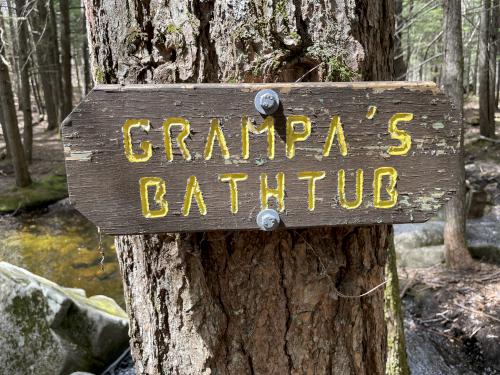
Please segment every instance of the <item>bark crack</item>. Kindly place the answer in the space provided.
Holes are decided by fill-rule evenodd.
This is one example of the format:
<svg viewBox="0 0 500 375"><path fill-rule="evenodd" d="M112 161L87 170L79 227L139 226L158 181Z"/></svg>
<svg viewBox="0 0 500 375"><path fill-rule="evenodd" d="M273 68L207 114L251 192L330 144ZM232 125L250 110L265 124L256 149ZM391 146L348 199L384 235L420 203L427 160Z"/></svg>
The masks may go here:
<svg viewBox="0 0 500 375"><path fill-rule="evenodd" d="M286 276L283 251L285 250L280 242L278 250L279 262L280 282L280 286L282 290L285 303L286 323L286 328L284 333L283 342L283 349L285 354L287 358L288 366L288 373L292 374L293 362L290 352L289 352L287 336L290 328L291 322L291 318L290 303L287 289L285 280ZM294 240L292 236L291 241L291 246L293 250Z"/></svg>

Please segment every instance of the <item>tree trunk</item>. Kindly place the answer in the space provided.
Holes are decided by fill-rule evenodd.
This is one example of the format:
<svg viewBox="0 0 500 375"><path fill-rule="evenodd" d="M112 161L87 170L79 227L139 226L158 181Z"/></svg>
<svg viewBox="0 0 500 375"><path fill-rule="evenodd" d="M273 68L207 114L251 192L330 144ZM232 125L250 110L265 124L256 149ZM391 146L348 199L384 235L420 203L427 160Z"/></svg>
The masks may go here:
<svg viewBox="0 0 500 375"><path fill-rule="evenodd" d="M83 94L83 89L81 83L80 59L79 52L77 49L77 45L76 47L73 43L72 48L72 53L74 64L74 70L76 78L76 92L77 90L79 96Z"/></svg>
<svg viewBox="0 0 500 375"><path fill-rule="evenodd" d="M9 73L8 63L4 55L0 53L0 104L2 111L6 135L5 136L11 155L12 163L14 168L16 183L16 187L23 187L28 186L31 182L19 131L16 110L14 102L14 98L11 81ZM3 29L0 29L0 51L4 48L3 38Z"/></svg>
<svg viewBox="0 0 500 375"><path fill-rule="evenodd" d="M496 89L496 77L497 63L498 41L499 13L500 15L500 0L491 0L491 17L489 45L489 106L489 121L493 130L493 138L495 135L495 129Z"/></svg>
<svg viewBox="0 0 500 375"><path fill-rule="evenodd" d="M6 158L10 158L11 152L10 154L8 142L6 142L7 138L7 132L4 118L2 109L0 104L0 123L2 130L2 134L4 138L6 147L6 151L5 156ZM0 7L0 30L5 30L5 24L4 19L5 17L3 13L4 10ZM1 50L0 48L0 55L4 56L5 50L3 47Z"/></svg>
<svg viewBox="0 0 500 375"><path fill-rule="evenodd" d="M14 8L11 0L6 0L6 3L8 11L8 20L10 39L10 48L11 66L13 70L13 73L16 78L13 83L13 90L17 93L17 97L21 99L21 88L19 82L21 81L20 77L19 68L19 57L17 51L19 51L19 47L18 40L16 24L16 16L15 18L16 11ZM22 104L19 100L18 106L22 106Z"/></svg>
<svg viewBox="0 0 500 375"><path fill-rule="evenodd" d="M62 94L62 113L61 120L71 113L73 105L72 104L72 86L71 63L71 46L70 31L69 0L59 0L61 19L61 57L62 79L62 87L63 85Z"/></svg>
<svg viewBox="0 0 500 375"><path fill-rule="evenodd" d="M60 59L60 52L58 36L57 20L54 5L54 0L45 0L48 7L49 17L47 27L47 31L50 36L50 48L51 74L52 84L54 88L53 92L54 100L56 104L58 120L55 127L49 127L48 130L58 129L60 122L64 119L63 94L63 82Z"/></svg>
<svg viewBox="0 0 500 375"><path fill-rule="evenodd" d="M478 33L476 49L475 54L474 68L473 75L473 93L478 96L479 95L478 88L479 88L478 81L478 73L479 57L480 51L479 53L480 33Z"/></svg>
<svg viewBox="0 0 500 375"><path fill-rule="evenodd" d="M406 348L404 330L404 324L398 275L397 270L395 246L394 245L394 238L392 232L389 241L386 269L386 276L387 282L385 290L385 317L388 328L387 331L387 336L388 347L386 375L409 375L410 371L407 363Z"/></svg>
<svg viewBox="0 0 500 375"><path fill-rule="evenodd" d="M49 28L49 15L46 0L37 0L36 5L36 13L33 18L33 30L36 34L35 39L35 43L37 58L39 75L41 83L47 116L48 124L47 130L56 129L59 123L57 102L55 93L57 89L57 84L52 67L51 49L52 50L51 34L48 30Z"/></svg>
<svg viewBox="0 0 500 375"><path fill-rule="evenodd" d="M500 65L497 61L497 73L496 92L496 104L495 108L497 109L499 108L500 96ZM500 48L500 47L497 46L497 48Z"/></svg>
<svg viewBox="0 0 500 375"><path fill-rule="evenodd" d="M32 91L37 107L38 119L39 123L42 119L40 118L45 116L45 105L43 101L40 89L39 79L38 81L39 73L38 68L39 64L37 60L36 45L35 41L34 30L31 25L31 22L27 22L28 28L29 41L31 49L29 54L30 58L30 63L31 67L30 74L30 79ZM33 14L35 12L32 8Z"/></svg>
<svg viewBox="0 0 500 375"><path fill-rule="evenodd" d="M351 295L360 294L382 283L390 227L385 225L358 227L352 226L303 230L283 230L271 233L255 231L119 236L115 241L124 284L127 309L130 319L131 350L138 374L326 374L383 374L385 370L386 333L382 287L364 298L341 298L337 291ZM95 81L102 83L144 83L249 81L253 82L294 81L316 66L303 80L390 79L392 72L393 5L391 0L324 3L308 0L299 5L289 2L242 3L235 7L226 2L153 3L132 1L86 0Z"/></svg>
<svg viewBox="0 0 500 375"><path fill-rule="evenodd" d="M462 113L463 111L463 56L461 10L461 5L460 1L454 0L443 0L444 19L443 23L444 37L444 58L442 82L444 91L448 94L456 108ZM449 201L445 207L446 222L444 227L445 259L448 266L453 269L468 268L472 265L472 259L468 251L465 234L466 211L465 208L465 173L463 157L461 158L459 175L460 177L460 185L455 196Z"/></svg>
<svg viewBox="0 0 500 375"><path fill-rule="evenodd" d="M466 98L469 95L470 91L470 71L471 67L472 51L469 47L466 53L466 61L464 64L464 78L463 87Z"/></svg>
<svg viewBox="0 0 500 375"><path fill-rule="evenodd" d="M488 44L489 44L491 4L491 0L482 0L482 5L480 27L479 56L479 103L480 125L480 135L487 137L494 137L495 133L494 123L491 123L490 108L489 67L489 51Z"/></svg>
<svg viewBox="0 0 500 375"><path fill-rule="evenodd" d="M41 117L45 115L45 109L40 95L40 91L38 85L37 75L34 73L30 75L30 80L32 91L33 92L37 108L38 116L38 121L41 121Z"/></svg>
<svg viewBox="0 0 500 375"><path fill-rule="evenodd" d="M92 73L90 67L90 61L88 44L86 20L86 13L84 8L82 11L82 34L85 36L82 40L82 48L83 68L84 86L84 90L83 95L87 95L93 87L92 77ZM82 0L82 6L84 5L83 2L85 0Z"/></svg>
<svg viewBox="0 0 500 375"><path fill-rule="evenodd" d="M395 50L394 72L394 76L396 80L406 80L406 70L407 68L403 51L402 44L402 33L398 33L395 37L394 52ZM396 30L402 27L404 23L403 16L403 0L395 0L395 12L396 26Z"/></svg>
<svg viewBox="0 0 500 375"><path fill-rule="evenodd" d="M21 80L20 84L21 88L21 96L19 99L22 104L24 127L23 131L24 147L27 162L32 162L33 127L30 90L29 67L29 42L27 18L26 0L16 0L16 14L18 18L18 39L19 49L18 56L20 76Z"/></svg>

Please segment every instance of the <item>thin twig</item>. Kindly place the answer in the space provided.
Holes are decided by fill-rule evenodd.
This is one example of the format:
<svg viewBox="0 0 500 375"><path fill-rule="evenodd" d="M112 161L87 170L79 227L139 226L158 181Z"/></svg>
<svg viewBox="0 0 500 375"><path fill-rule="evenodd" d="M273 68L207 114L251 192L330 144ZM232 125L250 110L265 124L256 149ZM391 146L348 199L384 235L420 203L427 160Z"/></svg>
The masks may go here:
<svg viewBox="0 0 500 375"><path fill-rule="evenodd" d="M481 314L489 318L498 322L500 322L500 319L494 316L489 314L482 311L471 308L465 306L455 302L455 305L465 310L472 312Z"/></svg>
<svg viewBox="0 0 500 375"><path fill-rule="evenodd" d="M114 373L114 368L129 354L130 350L130 348L127 348L109 367L101 374L104 375L105 375L110 372Z"/></svg>
<svg viewBox="0 0 500 375"><path fill-rule="evenodd" d="M414 282L416 278L417 274L414 274L411 279L407 282L400 293L400 298L402 299L405 295L409 288L410 289L414 284Z"/></svg>
<svg viewBox="0 0 500 375"><path fill-rule="evenodd" d="M99 227L97 227L98 233L98 249L101 256L100 263L101 271L104 271L104 265L105 255L102 244L102 239L101 228Z"/></svg>
<svg viewBox="0 0 500 375"><path fill-rule="evenodd" d="M324 63L322 62L319 63L319 64L309 70L298 79L295 81L296 83L301 82L303 78L304 78L309 74L315 70Z"/></svg>
<svg viewBox="0 0 500 375"><path fill-rule="evenodd" d="M368 291L360 295L348 295L344 294L337 290L334 282L328 272L326 267L322 261L321 258L312 245L308 243L308 242L298 231L294 231L304 242L311 250L318 260L323 271L326 276L331 282L336 294L340 297L345 298L360 298L368 295L372 293L382 286L386 284L388 280L386 280L376 286Z"/></svg>
<svg viewBox="0 0 500 375"><path fill-rule="evenodd" d="M491 142L496 143L500 143L500 139L495 139L480 135L480 137L478 138Z"/></svg>

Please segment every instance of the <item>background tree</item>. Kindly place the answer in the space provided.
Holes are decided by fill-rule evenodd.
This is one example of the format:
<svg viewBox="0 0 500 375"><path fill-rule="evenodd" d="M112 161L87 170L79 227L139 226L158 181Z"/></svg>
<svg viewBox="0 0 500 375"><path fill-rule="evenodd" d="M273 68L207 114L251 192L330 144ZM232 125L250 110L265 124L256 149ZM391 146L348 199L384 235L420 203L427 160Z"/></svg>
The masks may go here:
<svg viewBox="0 0 500 375"><path fill-rule="evenodd" d="M20 90L21 96L18 100L22 103L23 121L24 125L23 132L24 148L27 162L31 162L32 158L33 136L33 128L31 101L31 96L29 72L30 65L29 56L30 49L29 45L28 24L28 10L26 0L15 0L18 29L18 39L19 49L18 54L20 81Z"/></svg>
<svg viewBox="0 0 500 375"><path fill-rule="evenodd" d="M131 348L138 374L195 374L214 372L222 374L307 373L383 374L385 366L386 340L382 289L363 299L339 298L337 290L347 294L359 294L383 282L385 258L390 227L385 225L374 226L326 228L268 233L258 231L120 236L115 241L123 278L127 308L130 319ZM251 82L294 81L316 66L304 80L390 79L392 74L393 2L388 0L327 3L323 4L308 0L300 7L291 2L273 2L233 7L227 2L197 2L192 4L86 0L95 81L102 83L123 83L216 82L241 81Z"/></svg>
<svg viewBox="0 0 500 375"><path fill-rule="evenodd" d="M8 11L8 21L10 41L7 38L6 32L4 32L4 44L10 46L10 53L6 53L6 56L10 56L11 68L14 75L17 79L12 82L14 92L16 92L18 97L21 97L21 89L19 84L20 80L19 65L19 61L17 52L19 48L17 32L16 23L16 12L13 0L4 0Z"/></svg>
<svg viewBox="0 0 500 375"><path fill-rule="evenodd" d="M3 29L0 29L0 103L6 138L6 143L8 143L16 179L16 186L21 187L28 186L31 182L19 131L16 110L14 102L14 97L9 71L8 63L4 54Z"/></svg>
<svg viewBox="0 0 500 375"><path fill-rule="evenodd" d="M53 35L49 13L47 6L48 2L45 0L36 0L36 8L33 14L32 21L34 34L34 43L36 50L38 66L37 66L40 78L47 117L48 125L48 130L57 129L59 124L58 105L58 88L57 75L53 69L54 60L52 50L54 45L52 41Z"/></svg>
<svg viewBox="0 0 500 375"><path fill-rule="evenodd" d="M81 47L82 49L83 71L84 81L84 95L88 94L93 87L92 74L90 66L90 62L88 42L87 34L86 17L85 8L83 8L81 13L82 21L81 23L82 27L82 33L83 35ZM82 4L82 7L84 7L84 0L81 0Z"/></svg>
<svg viewBox="0 0 500 375"><path fill-rule="evenodd" d="M480 29L479 52L479 70L478 74L479 86L479 103L480 125L480 132L482 136L493 138L495 135L495 124L491 121L490 94L491 94L490 85L490 70L489 45L490 37L491 15L491 0L482 0L481 21Z"/></svg>
<svg viewBox="0 0 500 375"><path fill-rule="evenodd" d="M490 27L489 44L488 49L489 47L489 83L488 87L489 91L488 96L489 101L488 106L489 121L490 125L493 129L493 138L495 135L495 111L497 106L495 97L496 95L496 78L498 51L498 38L500 22L499 20L500 12L500 0L491 0Z"/></svg>
<svg viewBox="0 0 500 375"><path fill-rule="evenodd" d="M444 17L443 21L444 39L444 59L443 76L442 81L444 90L449 96L458 110L463 114L463 61L461 9L461 2L456 0L443 0ZM464 268L469 268L472 264L472 258L468 252L465 231L466 220L465 197L465 173L463 156L458 171L460 183L456 194L448 203L445 207L445 212L446 220L444 230L445 252L445 259L448 266L455 269Z"/></svg>
<svg viewBox="0 0 500 375"><path fill-rule="evenodd" d="M60 39L61 43L61 57L62 79L62 96L61 100L62 112L61 120L71 113L73 105L72 104L73 93L72 86L71 53L71 36L70 23L69 0L59 0L60 9L61 27Z"/></svg>

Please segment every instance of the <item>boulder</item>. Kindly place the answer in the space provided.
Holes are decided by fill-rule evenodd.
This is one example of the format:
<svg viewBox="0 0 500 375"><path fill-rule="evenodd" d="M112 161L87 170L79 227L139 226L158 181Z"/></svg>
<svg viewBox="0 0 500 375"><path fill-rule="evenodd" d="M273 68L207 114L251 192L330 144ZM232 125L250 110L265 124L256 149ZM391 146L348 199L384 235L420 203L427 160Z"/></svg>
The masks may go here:
<svg viewBox="0 0 500 375"><path fill-rule="evenodd" d="M428 221L430 222L415 224L402 224L394 225L394 235L396 252L398 259L398 265L403 267L416 268L433 266L444 262L444 242L443 233L444 223L440 221ZM495 262L500 264L500 222L483 216L481 219L472 219L467 221L466 235L470 252L474 258Z"/></svg>
<svg viewBox="0 0 500 375"><path fill-rule="evenodd" d="M435 246L427 246L415 248L400 248L397 252L397 260L398 266L402 267L411 268L424 268L431 267L435 265L440 264L444 262L444 245L437 245Z"/></svg>
<svg viewBox="0 0 500 375"><path fill-rule="evenodd" d="M478 220L470 220L467 224L467 231L466 231L469 249L472 255L476 258L498 263L500 264L500 221Z"/></svg>
<svg viewBox="0 0 500 375"><path fill-rule="evenodd" d="M428 339L418 334L415 330L409 329L406 326L405 330L406 346L409 366L412 375L437 375L450 374L454 373L453 371L446 363L439 352Z"/></svg>
<svg viewBox="0 0 500 375"><path fill-rule="evenodd" d="M407 249L413 249L421 247L441 245L444 243L443 233L444 223L441 221L429 221L425 223L400 224L394 225L394 235L396 251Z"/></svg>
<svg viewBox="0 0 500 375"><path fill-rule="evenodd" d="M84 290L64 288L48 280L8 263L0 262L0 338L0 361L3 373L11 375L21 375L30 374L45 375L70 374L76 371L88 371L92 373L100 373L128 347L128 321L126 313L110 298L103 296L95 296L87 298Z"/></svg>

